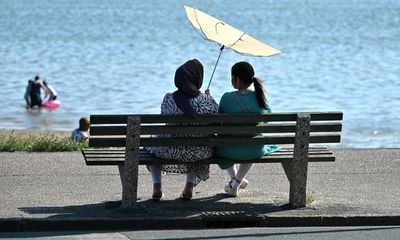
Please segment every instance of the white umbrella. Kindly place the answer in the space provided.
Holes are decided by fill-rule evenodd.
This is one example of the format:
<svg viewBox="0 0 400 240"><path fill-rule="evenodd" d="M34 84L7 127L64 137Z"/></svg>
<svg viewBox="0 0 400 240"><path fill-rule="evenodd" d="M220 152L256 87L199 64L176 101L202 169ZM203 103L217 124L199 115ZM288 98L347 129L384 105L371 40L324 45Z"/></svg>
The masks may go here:
<svg viewBox="0 0 400 240"><path fill-rule="evenodd" d="M201 33L205 39L216 42L221 45L219 57L218 58L211 76L207 89L209 88L213 76L220 57L222 52L225 47L233 49L237 53L254 56L271 56L282 52L256 39L224 22L205 13L195 8L184 6L187 16L193 27Z"/></svg>

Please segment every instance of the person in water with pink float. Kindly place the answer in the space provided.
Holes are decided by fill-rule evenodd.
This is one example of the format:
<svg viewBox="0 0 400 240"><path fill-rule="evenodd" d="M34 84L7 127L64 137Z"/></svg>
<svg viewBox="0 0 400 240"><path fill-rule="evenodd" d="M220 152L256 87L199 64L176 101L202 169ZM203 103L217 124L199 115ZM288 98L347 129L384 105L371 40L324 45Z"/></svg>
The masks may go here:
<svg viewBox="0 0 400 240"><path fill-rule="evenodd" d="M26 99L28 99L27 102L30 105L26 107L30 109L33 108L38 107L38 108L42 107L41 89L43 88L45 91L46 87L43 85L43 81L40 79L39 75L35 75L34 80L28 82L28 86L26 91L29 91L29 94L26 93L27 97Z"/></svg>
<svg viewBox="0 0 400 240"><path fill-rule="evenodd" d="M57 93L55 89L44 80L43 82L43 86L44 85L46 89L45 90L45 99L47 99L47 101L55 101L57 98Z"/></svg>
<svg viewBox="0 0 400 240"><path fill-rule="evenodd" d="M60 102L56 100L57 98L57 93L54 88L45 81L40 79L39 75L36 75L33 81L29 81L28 84L26 91L25 96L24 96L27 103L27 109L31 109L36 107L41 108L41 107L49 109L55 109L59 107L60 106ZM45 93L44 100L42 100L41 89L43 89Z"/></svg>
<svg viewBox="0 0 400 240"><path fill-rule="evenodd" d="M45 88L45 99L42 104L43 107L50 109L55 109L59 107L60 106L60 102L56 100L57 98L57 93L55 89L44 80L43 83L43 84Z"/></svg>

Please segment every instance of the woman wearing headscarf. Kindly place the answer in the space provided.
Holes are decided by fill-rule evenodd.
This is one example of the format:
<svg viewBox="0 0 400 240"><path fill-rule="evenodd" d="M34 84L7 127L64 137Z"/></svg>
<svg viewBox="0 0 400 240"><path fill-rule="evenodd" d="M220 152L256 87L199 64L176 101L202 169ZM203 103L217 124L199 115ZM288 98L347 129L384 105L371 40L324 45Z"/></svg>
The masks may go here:
<svg viewBox="0 0 400 240"><path fill-rule="evenodd" d="M203 74L204 72L202 64L196 59L192 59L183 64L176 70L174 82L177 89L174 93L167 93L164 97L161 107L161 114L184 114L190 116L194 116L202 114L212 114L218 112L218 105L214 99L210 95L199 92L203 82ZM183 165L148 166L152 176L153 186L153 191L152 200L159 200L163 197L162 188L162 172L169 173L180 173L187 174L186 183L181 195L181 199L192 199L193 187L197 185L201 180L206 181L209 176L209 165ZM213 148L204 146L175 146L171 147L146 147L149 152L157 157L165 159L175 159L184 162L192 162L208 158L213 155Z"/></svg>

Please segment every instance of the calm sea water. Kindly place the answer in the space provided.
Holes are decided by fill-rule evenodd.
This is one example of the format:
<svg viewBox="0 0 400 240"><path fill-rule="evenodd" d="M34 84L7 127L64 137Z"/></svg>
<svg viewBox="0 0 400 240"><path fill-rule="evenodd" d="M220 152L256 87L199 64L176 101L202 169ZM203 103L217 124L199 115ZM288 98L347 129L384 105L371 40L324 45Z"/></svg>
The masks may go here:
<svg viewBox="0 0 400 240"><path fill-rule="evenodd" d="M219 45L203 39L193 30L186 18L183 5L191 5L221 19L280 50L282 54L268 58L242 56L228 49L223 52L211 86L212 94L218 101L224 92L232 90L230 83L230 67L237 61L246 60L253 64L257 76L263 79L274 111L319 111L336 110L344 112L344 131L341 147L400 147L400 0L347 0L325 1L316 0L296 1L283 0L279 1L252 0L244 1L221 0L187 1L170 0L166 1L110 0L37 0L33 1L17 0L0 0L0 73L2 105L0 109L0 128L70 130L76 127L80 117L95 113L158 113L164 93L175 91L173 80L175 69L188 59L197 58L205 65L205 83L207 83L219 52ZM23 97L27 81L35 75L39 74L57 89L62 106L54 111L29 112L24 107Z"/></svg>

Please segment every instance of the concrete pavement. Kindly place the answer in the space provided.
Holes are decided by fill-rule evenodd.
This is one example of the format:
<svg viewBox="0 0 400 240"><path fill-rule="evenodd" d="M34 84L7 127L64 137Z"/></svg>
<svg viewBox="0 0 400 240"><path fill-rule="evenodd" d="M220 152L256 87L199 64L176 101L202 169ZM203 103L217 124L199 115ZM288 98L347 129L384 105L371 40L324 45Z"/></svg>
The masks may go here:
<svg viewBox="0 0 400 240"><path fill-rule="evenodd" d="M0 231L94 230L127 229L173 229L217 227L322 226L400 225L400 149L335 149L337 160L332 163L310 163L309 167L307 191L310 204L307 208L291 210L284 208L288 200L289 185L283 170L280 164L258 164L253 167L248 176L250 183L245 192L239 198L231 198L223 194L223 187L230 178L216 166L211 166L210 179L196 187L194 197L191 201L181 201L178 197L184 185L185 176L181 175L168 175L164 177L163 189L167 199L162 202L154 202L149 199L152 190L150 177L145 167L140 166L139 187L139 209L126 213L119 210L121 195L121 185L117 167L86 166L80 152L44 153L0 153Z"/></svg>

